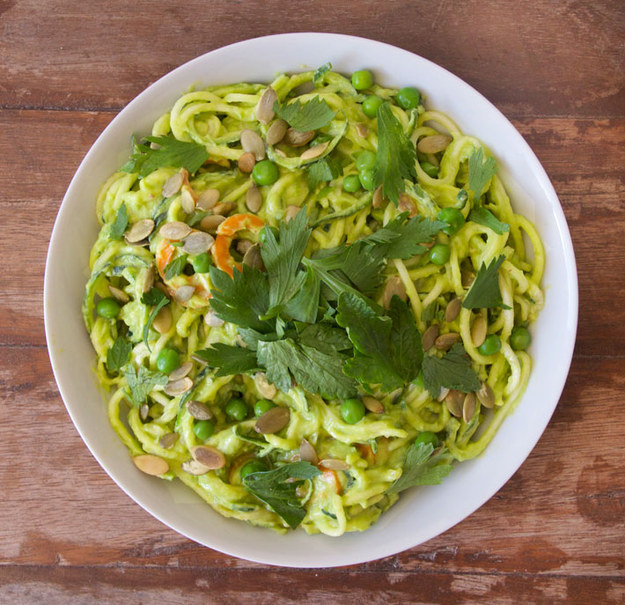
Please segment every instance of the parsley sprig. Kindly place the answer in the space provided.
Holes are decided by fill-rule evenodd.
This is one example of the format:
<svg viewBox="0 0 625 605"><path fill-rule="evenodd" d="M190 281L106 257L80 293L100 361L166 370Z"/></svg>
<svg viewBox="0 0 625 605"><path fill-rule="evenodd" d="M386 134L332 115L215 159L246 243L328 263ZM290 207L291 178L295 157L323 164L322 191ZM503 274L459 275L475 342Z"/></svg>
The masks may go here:
<svg viewBox="0 0 625 605"><path fill-rule="evenodd" d="M274 104L274 110L276 114L287 122L290 126L299 131L305 132L319 129L330 123L337 114L329 106L326 101L316 96L311 99L303 103L298 99L290 103L280 104L277 100Z"/></svg>
<svg viewBox="0 0 625 605"><path fill-rule="evenodd" d="M442 448L435 453L432 445L428 443L413 443L408 450L403 466L402 474L391 486L388 491L392 493L398 493L404 490L415 486L440 484L444 478L452 471L451 456Z"/></svg>

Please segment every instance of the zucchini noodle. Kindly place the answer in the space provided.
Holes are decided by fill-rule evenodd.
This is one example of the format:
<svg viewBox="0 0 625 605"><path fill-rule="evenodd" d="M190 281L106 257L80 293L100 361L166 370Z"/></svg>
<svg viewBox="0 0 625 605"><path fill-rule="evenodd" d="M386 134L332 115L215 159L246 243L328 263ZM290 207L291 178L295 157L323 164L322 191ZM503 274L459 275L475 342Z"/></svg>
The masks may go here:
<svg viewBox="0 0 625 605"><path fill-rule="evenodd" d="M95 373L107 393L110 424L134 457L150 455L166 461L167 471L155 473L168 480L179 479L221 514L284 533L290 525L244 486L239 472L246 461L263 458L271 469L299 459L302 439L313 446L323 472L305 482L303 530L335 536L369 528L399 497L388 488L400 477L408 448L422 431L436 433L442 447L458 462L481 454L522 395L530 375L531 357L512 341L516 330L532 324L544 302L541 282L546 258L539 234L528 219L515 213L501 179L492 175L481 192L467 195L469 158L479 149L487 159L492 155L476 137L463 134L450 117L421 105L405 110L395 102L397 91L373 85L367 92L391 103L392 112L411 144L418 146L424 138L446 134L450 142L434 153L417 152L414 174L396 206L372 190L344 188L347 177L358 176L357 157L378 148L377 120L363 113L364 98L343 75L329 71L316 76L313 72L279 75L271 84L279 102L323 100L336 115L317 131L311 146L322 143L325 150L310 161L300 158L305 147L265 143L273 122L257 121L257 107L268 85L243 83L208 87L183 94L171 109L156 121L151 134L205 147L209 159L194 173L185 172L182 186L169 196L162 193L181 168L162 165L144 175L130 167L115 173L103 184L95 205L101 228L90 256L90 273L83 304L83 317L96 353ZM341 417L341 401L324 398L295 385L286 393L274 387L262 372L221 376L196 355L213 344L242 345L236 324L222 321L210 307L212 283L208 272L189 268L197 253L188 252L187 270L168 275L166 268L185 251L158 231L165 223L186 222L195 231L215 232L204 220L215 214L251 216L226 252L236 267L246 246L235 249L237 243L258 241L260 225L275 226L288 219L292 208L305 210L312 233L304 256L366 238L404 212L435 221L441 209L459 209L464 221L454 234L438 233L435 242L449 247L449 258L442 264L433 263L428 250L411 258L387 260L383 279L399 281L420 334L435 324L441 334L456 333L479 380L491 389L492 401L477 400L471 417L455 414L443 395L433 398L419 377L394 393L372 392L383 407L382 413L370 412L353 425ZM150 385L143 402L134 401L127 371L109 368L112 349L121 336L131 344L124 366L156 373L162 351L175 350L181 363L188 363L187 387L178 393L165 381ZM502 308L477 309L463 308L448 322L444 313L452 299L465 297L479 269L504 255L498 274ZM268 159L277 166L278 178L271 184L256 187L251 176L239 168L244 152L240 135L245 128L262 137ZM260 399L290 409L289 425L274 434L257 434L252 409ZM224 455L224 466L199 475L187 471L193 447L207 444ZM113 234L114 224L125 208L130 227L148 219L154 222L153 232L140 243ZM159 324L153 304L144 299L156 275L156 284L171 300L162 312L172 320ZM341 170L319 183L310 184L310 165L323 159L337 161ZM208 409L213 433L203 439L188 405L193 400ZM496 335L501 347L490 354L474 342L474 333L485 318L487 336ZM482 207L508 228L499 232L469 217L482 199ZM244 400L249 413L238 421L225 411L232 397ZM188 208L185 191L196 201L217 190L218 206ZM100 301L113 297L121 308L113 317L98 311ZM261 206L252 213L246 200L258 188ZM380 287L375 300L382 306L385 287ZM323 466L323 460L340 461L339 467ZM186 299L176 294L191 286ZM212 263L220 264L214 246Z"/></svg>

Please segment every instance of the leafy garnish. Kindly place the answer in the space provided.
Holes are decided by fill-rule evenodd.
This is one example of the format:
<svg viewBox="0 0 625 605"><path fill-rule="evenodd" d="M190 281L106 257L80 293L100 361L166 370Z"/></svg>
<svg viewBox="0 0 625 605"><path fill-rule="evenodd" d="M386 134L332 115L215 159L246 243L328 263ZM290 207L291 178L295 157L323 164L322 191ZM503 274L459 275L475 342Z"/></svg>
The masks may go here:
<svg viewBox="0 0 625 605"><path fill-rule="evenodd" d="M174 277L182 273L186 265L187 259L187 254L182 254L168 263L165 268L164 275L166 280L170 280Z"/></svg>
<svg viewBox="0 0 625 605"><path fill-rule="evenodd" d="M312 82L316 87L320 83L324 75L332 69L332 65L329 61L319 67L314 73Z"/></svg>
<svg viewBox="0 0 625 605"><path fill-rule="evenodd" d="M466 354L464 348L460 343L456 343L442 358L432 355L424 356L422 367L425 387L434 398L438 397L442 388L455 389L464 392L470 392L478 390L481 386L481 382L471 364L471 360Z"/></svg>
<svg viewBox="0 0 625 605"><path fill-rule="evenodd" d="M160 146L155 149L147 145L135 145L135 152L127 163L120 170L132 173L138 171L141 177L145 177L158 168L165 167L185 168L191 174L195 173L209 157L208 153L204 145L193 142L180 141L172 137L162 135L146 137L146 141Z"/></svg>
<svg viewBox="0 0 625 605"><path fill-rule="evenodd" d="M344 330L327 323L319 323L315 324L296 324L298 331L298 340L303 344L316 347L320 350L330 352L338 352L350 350L352 348L352 344Z"/></svg>
<svg viewBox="0 0 625 605"><path fill-rule="evenodd" d="M144 343L149 351L151 351L148 340L149 331L156 316L163 307L170 303L170 300L166 297L164 293L154 286L151 290L143 294L141 301L143 304L150 305L155 305L154 306L143 329L142 338Z"/></svg>
<svg viewBox="0 0 625 605"><path fill-rule="evenodd" d="M136 408L145 403L149 394L155 386L163 386L167 384L168 378L166 375L159 372L152 372L143 366L140 366L137 373L133 365L128 365L125 370L125 375L130 391L132 403Z"/></svg>
<svg viewBox="0 0 625 605"><path fill-rule="evenodd" d="M126 337L122 336L118 336L112 346L107 352L107 358L106 363L107 369L111 372L118 371L128 362L132 349L132 345Z"/></svg>
<svg viewBox="0 0 625 605"><path fill-rule="evenodd" d="M256 354L253 350L237 346L233 346L222 343L214 343L208 348L196 351L195 354L207 361L209 366L219 368L214 376L227 376L247 373L259 370Z"/></svg>
<svg viewBox="0 0 625 605"><path fill-rule="evenodd" d="M295 295L284 307L284 315L288 318L302 322L309 323L314 323L317 317L319 304L320 286L320 278L311 268L307 268L305 277L299 291Z"/></svg>
<svg viewBox="0 0 625 605"><path fill-rule="evenodd" d="M476 150L474 150L468 161L468 187L474 194L474 200L478 200L481 196L484 187L497 171L497 165L494 157L489 157L484 161L483 149L481 147Z"/></svg>
<svg viewBox="0 0 625 605"><path fill-rule="evenodd" d="M378 123L378 145L375 170L375 186L383 184L383 195L390 200L397 206L400 193L405 192L405 184L404 179L416 178L415 164L416 160L416 148L405 134L400 122L393 115L388 102L384 102L378 109L377 115Z"/></svg>
<svg viewBox="0 0 625 605"><path fill-rule="evenodd" d="M110 235L111 239L117 240L121 239L129 223L129 219L125 203L122 203L116 215L115 221L111 224L110 231Z"/></svg>
<svg viewBox="0 0 625 605"><path fill-rule="evenodd" d="M402 474L390 487L388 493L398 493L411 487L422 485L433 485L440 484L442 481L452 470L450 455L443 449L434 454L432 444L428 443L413 443L408 450L403 466Z"/></svg>
<svg viewBox="0 0 625 605"><path fill-rule="evenodd" d="M479 206L472 209L468 216L468 220L480 224L489 228L499 235L509 231L510 227L509 224L501 221L489 210L481 206Z"/></svg>
<svg viewBox="0 0 625 605"><path fill-rule="evenodd" d="M316 96L309 101L302 103L298 100L287 104L281 104L276 100L273 108L276 114L287 122L291 127L302 132L316 130L325 126L333 120L336 114L325 101Z"/></svg>
<svg viewBox="0 0 625 605"><path fill-rule="evenodd" d="M270 507L294 530L306 516L306 511L297 495L297 489L305 480L309 480L321 474L320 470L308 462L301 461L287 464L271 471L249 473L243 480L244 486L255 496Z"/></svg>
<svg viewBox="0 0 625 605"><path fill-rule="evenodd" d="M489 266L483 261L473 282L469 291L462 302L462 306L468 309L501 307L508 308L503 302L499 285L498 271L505 259L504 254L492 260Z"/></svg>
<svg viewBox="0 0 625 605"><path fill-rule="evenodd" d="M158 288L152 287L149 291L143 294L140 301L144 304L152 306L158 305L160 303L164 300L168 300L166 295Z"/></svg>
<svg viewBox="0 0 625 605"><path fill-rule="evenodd" d="M388 314L392 321L391 340L394 365L399 375L403 378L405 382L409 382L417 376L421 368L423 357L423 351L421 337L416 327L414 317L408 305L395 295L391 298Z"/></svg>
<svg viewBox="0 0 625 605"><path fill-rule="evenodd" d="M327 157L309 165L308 170L308 186L311 191L313 191L319 183L332 181L342 175L343 171L340 161L336 158Z"/></svg>

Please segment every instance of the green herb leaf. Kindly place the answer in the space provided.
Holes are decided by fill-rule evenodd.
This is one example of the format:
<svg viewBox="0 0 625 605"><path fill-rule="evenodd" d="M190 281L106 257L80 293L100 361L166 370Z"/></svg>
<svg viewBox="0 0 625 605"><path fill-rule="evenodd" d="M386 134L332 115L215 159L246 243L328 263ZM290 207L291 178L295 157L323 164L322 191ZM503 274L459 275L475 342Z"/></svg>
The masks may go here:
<svg viewBox="0 0 625 605"><path fill-rule="evenodd" d="M175 258L166 265L164 273L166 280L170 280L174 277L182 273L186 265L187 261L187 254L183 254Z"/></svg>
<svg viewBox="0 0 625 605"><path fill-rule="evenodd" d="M318 67L313 76L313 84L316 86L321 82L325 74L332 69L332 63L328 62Z"/></svg>
<svg viewBox="0 0 625 605"><path fill-rule="evenodd" d="M317 274L311 268L307 268L305 275L306 276L298 293L288 302L284 308L284 315L288 318L298 321L308 323L314 323L317 317L319 305L320 287L320 280Z"/></svg>
<svg viewBox="0 0 625 605"><path fill-rule="evenodd" d="M489 210L481 206L479 206L472 209L468 216L468 220L480 224L489 228L499 235L509 231L510 227L509 224L502 222Z"/></svg>
<svg viewBox="0 0 625 605"><path fill-rule="evenodd" d="M118 336L113 345L107 352L107 359L106 363L107 369L111 372L120 370L129 360L132 349L132 345L126 337L122 336Z"/></svg>
<svg viewBox="0 0 625 605"><path fill-rule="evenodd" d="M309 101L302 103L298 100L290 103L281 105L277 100L273 108L277 115L284 120L292 127L302 132L316 130L325 126L333 120L336 114L328 105L325 101L316 96Z"/></svg>
<svg viewBox="0 0 625 605"><path fill-rule="evenodd" d="M298 339L302 344L318 348L319 350L329 352L340 352L347 351L352 349L352 344L344 330L327 323L318 323L314 324L297 324L298 334Z"/></svg>
<svg viewBox="0 0 625 605"><path fill-rule="evenodd" d="M158 305L160 303L164 300L168 300L166 295L158 288L152 287L150 290L142 295L141 302L144 304L152 306Z"/></svg>
<svg viewBox="0 0 625 605"><path fill-rule="evenodd" d="M481 197L483 189L488 182L495 174L497 170L497 164L493 157L488 158L484 161L483 149L481 147L476 150L474 150L468 161L468 187L474 194L474 200L476 201Z"/></svg>
<svg viewBox="0 0 625 605"><path fill-rule="evenodd" d="M408 450L404 463L401 476L392 484L388 491L390 493L398 493L411 487L422 485L433 485L440 484L445 477L450 473L452 469L450 456L445 450L441 450L433 455L433 448L432 444L421 443L417 444L413 443Z"/></svg>
<svg viewBox="0 0 625 605"><path fill-rule="evenodd" d="M321 474L320 470L308 462L301 461L287 464L271 471L252 473L243 478L243 485L255 496L270 507L294 530L306 516L306 511L297 495L297 489L305 480L309 480Z"/></svg>
<svg viewBox="0 0 625 605"><path fill-rule="evenodd" d="M111 225L110 230L110 235L111 239L118 240L122 238L125 231L129 223L129 219L125 203L122 203L120 207L117 212L115 220Z"/></svg>
<svg viewBox="0 0 625 605"><path fill-rule="evenodd" d="M483 262L469 291L463 301L462 306L467 309L484 308L504 307L499 285L498 274L499 269L505 259L504 254L492 260L489 266Z"/></svg>
<svg viewBox="0 0 625 605"><path fill-rule="evenodd" d="M388 314L392 321L392 328L390 337L391 341L393 364L398 374L407 382L412 381L418 374L421 368L423 357L423 352L421 336L417 328L413 314L408 304L395 295L391 298Z"/></svg>
<svg viewBox="0 0 625 605"><path fill-rule="evenodd" d="M135 407L139 407L147 401L147 397L154 387L167 385L168 377L160 372L152 372L143 366L140 366L137 373L133 365L128 365L125 370L125 375L130 391L132 403Z"/></svg>
<svg viewBox="0 0 625 605"><path fill-rule="evenodd" d="M311 192L313 191L319 183L332 181L343 174L343 170L340 161L336 158L326 157L314 163L313 163L308 166L308 186Z"/></svg>
<svg viewBox="0 0 625 605"><path fill-rule="evenodd" d="M196 351L195 354L206 360L209 366L213 368L219 368L214 376L225 376L249 373L260 370L255 351L243 347L227 345L223 343L214 343L208 348Z"/></svg>
<svg viewBox="0 0 625 605"><path fill-rule="evenodd" d="M442 388L456 389L465 392L476 391L481 387L481 383L475 371L472 367L470 358L466 354L464 347L457 342L442 358L432 355L424 356L422 367L425 387L433 397L438 397Z"/></svg>
<svg viewBox="0 0 625 605"><path fill-rule="evenodd" d="M291 375L295 378L296 382L309 392L318 394L329 399L343 399L354 396L357 391L355 382L343 373L343 368L347 357L337 352L324 350L286 338L287 339L270 342L258 341L257 359L266 370L267 379L284 392L288 392L291 388Z"/></svg>
<svg viewBox="0 0 625 605"><path fill-rule="evenodd" d="M378 145L375 170L375 186L383 185L383 195L390 200L397 206L400 193L405 192L405 184L404 179L412 179L416 178L415 164L416 160L416 148L405 134L400 122L393 115L388 102L384 102L378 109L377 115L378 123Z"/></svg>

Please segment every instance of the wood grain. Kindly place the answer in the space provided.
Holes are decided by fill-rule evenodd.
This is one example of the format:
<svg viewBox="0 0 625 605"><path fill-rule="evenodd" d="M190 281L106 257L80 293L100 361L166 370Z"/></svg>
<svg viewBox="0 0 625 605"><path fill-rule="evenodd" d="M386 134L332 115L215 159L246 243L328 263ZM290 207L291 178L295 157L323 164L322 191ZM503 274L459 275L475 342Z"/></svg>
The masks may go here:
<svg viewBox="0 0 625 605"><path fill-rule="evenodd" d="M625 6L621 0L548 2L404 0L311 3L243 0L132 2L0 0L0 259L0 398L6 421L0 424L2 505L0 509L0 603L241 603L361 603L625 603L625 452L622 431L625 415L625 304L625 204ZM549 427L523 466L489 502L460 524L427 543L385 559L347 568L310 570L282 569L242 561L194 544L159 523L122 493L93 459L73 427L57 391L48 360L43 329L42 295L45 255L57 210L72 176L86 151L118 111L146 86L176 66L204 52L245 38L286 31L336 31L378 39L411 50L448 68L481 91L511 119L540 158L561 200L575 247L580 288L580 317L575 355L567 384Z"/></svg>

